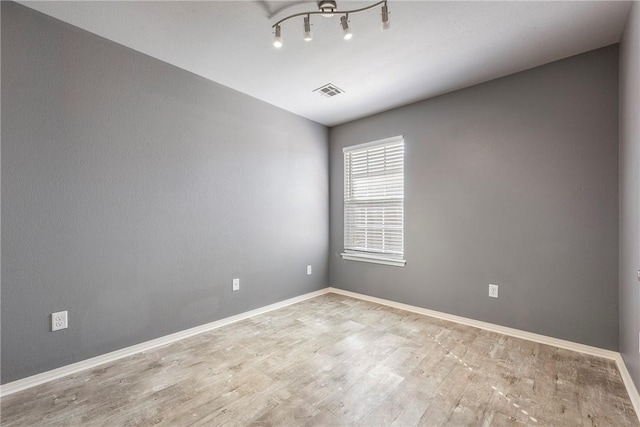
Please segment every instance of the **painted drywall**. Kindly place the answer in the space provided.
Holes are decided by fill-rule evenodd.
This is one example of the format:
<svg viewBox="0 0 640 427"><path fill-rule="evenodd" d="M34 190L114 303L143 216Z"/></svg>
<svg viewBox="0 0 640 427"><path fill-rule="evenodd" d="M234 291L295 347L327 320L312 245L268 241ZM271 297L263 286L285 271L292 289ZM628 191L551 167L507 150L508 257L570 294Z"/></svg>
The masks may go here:
<svg viewBox="0 0 640 427"><path fill-rule="evenodd" d="M2 2L2 383L7 382L326 287L328 282L328 130L320 125L13 3ZM50 333L50 313L68 309L70 326L65 330ZM230 291L233 277L240 277L240 292ZM313 275L306 275L306 265L313 264ZM220 58L232 66L234 58Z"/></svg>
<svg viewBox="0 0 640 427"><path fill-rule="evenodd" d="M331 226L330 285L338 288L607 349L618 350L618 45L614 45L330 129ZM408 264L404 268L341 260L343 246L343 147L397 135L405 136L405 258ZM488 284L499 284L499 299L488 298Z"/></svg>
<svg viewBox="0 0 640 427"><path fill-rule="evenodd" d="M620 336L620 351L636 387L640 389L640 367L639 340L640 326L640 283L635 275L640 268L640 58L640 5L634 1L628 18L620 45L620 181L620 235L619 258Z"/></svg>

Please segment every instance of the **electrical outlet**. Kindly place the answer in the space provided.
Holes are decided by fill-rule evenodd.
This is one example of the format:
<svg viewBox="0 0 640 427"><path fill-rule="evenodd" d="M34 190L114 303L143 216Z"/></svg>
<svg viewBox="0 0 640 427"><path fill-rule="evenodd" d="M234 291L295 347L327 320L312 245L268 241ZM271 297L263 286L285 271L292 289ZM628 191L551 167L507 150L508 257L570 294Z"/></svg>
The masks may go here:
<svg viewBox="0 0 640 427"><path fill-rule="evenodd" d="M489 285L489 297L498 298L498 285L490 284Z"/></svg>
<svg viewBox="0 0 640 427"><path fill-rule="evenodd" d="M234 278L232 284L232 291L239 291L240 287L240 279L238 278Z"/></svg>
<svg viewBox="0 0 640 427"><path fill-rule="evenodd" d="M51 330L54 331L68 328L68 314L66 310L61 312L51 313Z"/></svg>
<svg viewBox="0 0 640 427"><path fill-rule="evenodd" d="M312 273L312 267L313 266L309 265L307 267L307 275L311 275Z"/></svg>
<svg viewBox="0 0 640 427"><path fill-rule="evenodd" d="M637 270L637 280L640 281L640 270Z"/></svg>

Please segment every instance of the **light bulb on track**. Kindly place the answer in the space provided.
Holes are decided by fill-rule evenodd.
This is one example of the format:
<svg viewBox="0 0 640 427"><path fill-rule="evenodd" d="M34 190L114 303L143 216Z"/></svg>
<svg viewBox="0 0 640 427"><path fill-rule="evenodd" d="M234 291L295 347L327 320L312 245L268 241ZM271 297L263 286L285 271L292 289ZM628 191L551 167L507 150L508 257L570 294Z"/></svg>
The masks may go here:
<svg viewBox="0 0 640 427"><path fill-rule="evenodd" d="M308 16L304 18L304 40L306 41L310 41L312 40L312 36L310 28L310 20L309 16Z"/></svg>
<svg viewBox="0 0 640 427"><path fill-rule="evenodd" d="M382 7L382 14L381 12L382 18L382 24L381 29L384 31L389 29L390 27L389 16L388 7L385 3Z"/></svg>
<svg viewBox="0 0 640 427"><path fill-rule="evenodd" d="M281 48L283 44L282 42L281 29L281 28L278 24L275 28L275 37L273 43L274 47L279 48Z"/></svg>
<svg viewBox="0 0 640 427"><path fill-rule="evenodd" d="M344 40L350 40L353 36L348 24L348 19L347 15L341 17L341 24L343 31L343 36Z"/></svg>

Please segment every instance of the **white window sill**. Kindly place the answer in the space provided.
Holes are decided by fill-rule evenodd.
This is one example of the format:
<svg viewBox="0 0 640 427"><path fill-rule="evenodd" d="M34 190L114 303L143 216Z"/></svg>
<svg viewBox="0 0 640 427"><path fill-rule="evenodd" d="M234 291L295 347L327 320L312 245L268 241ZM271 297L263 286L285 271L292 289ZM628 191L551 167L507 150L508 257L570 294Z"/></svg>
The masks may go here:
<svg viewBox="0 0 640 427"><path fill-rule="evenodd" d="M404 267L406 264L406 260L366 254L348 253L341 253L342 259L345 260L365 262L387 265L393 266Z"/></svg>

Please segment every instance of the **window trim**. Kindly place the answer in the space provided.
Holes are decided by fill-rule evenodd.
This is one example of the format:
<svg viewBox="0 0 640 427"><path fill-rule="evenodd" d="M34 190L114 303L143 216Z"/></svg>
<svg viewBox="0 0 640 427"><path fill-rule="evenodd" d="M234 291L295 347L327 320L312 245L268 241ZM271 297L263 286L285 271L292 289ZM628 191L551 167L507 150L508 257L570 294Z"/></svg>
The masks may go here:
<svg viewBox="0 0 640 427"><path fill-rule="evenodd" d="M406 261L404 258L404 244L403 246L403 253L398 255L369 252L363 252L346 248L340 254L343 260L365 262L392 266L405 267ZM393 143L398 142L404 142L404 135L400 135L369 142L350 146L343 148L343 154ZM403 235L405 230L403 221L402 231ZM346 220L343 216L343 227ZM403 201L403 212L404 210L404 199ZM343 163L343 168L346 166ZM404 171L403 176L404 179ZM344 212L344 204L343 209Z"/></svg>
<svg viewBox="0 0 640 427"><path fill-rule="evenodd" d="M387 256L378 256L369 254L354 252L344 252L340 254L343 260L353 261L357 261L371 263L380 264L392 266L405 267L406 263L405 259L396 258L392 258Z"/></svg>

